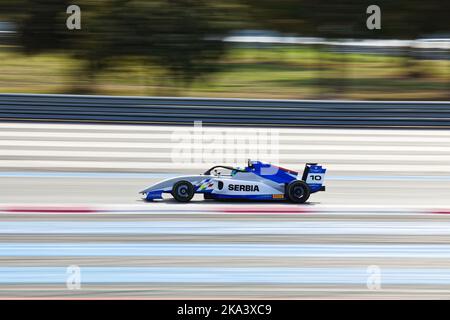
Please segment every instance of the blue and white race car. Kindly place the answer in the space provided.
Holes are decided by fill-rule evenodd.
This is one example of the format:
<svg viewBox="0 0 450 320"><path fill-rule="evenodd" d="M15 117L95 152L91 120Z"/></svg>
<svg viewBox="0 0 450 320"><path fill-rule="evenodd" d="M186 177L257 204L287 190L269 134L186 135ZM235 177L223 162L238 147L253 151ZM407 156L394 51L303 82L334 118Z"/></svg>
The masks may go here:
<svg viewBox="0 0 450 320"><path fill-rule="evenodd" d="M259 200L289 200L296 203L303 203L308 200L311 193L325 191L324 180L326 169L315 163L307 163L301 177L294 171L263 162L249 160L247 167L243 168L224 166L215 166L200 175L181 176L164 180L142 191L143 199L150 201L162 198L162 193L170 193L178 202L187 202L191 200L196 192L203 194L205 199L236 199Z"/></svg>

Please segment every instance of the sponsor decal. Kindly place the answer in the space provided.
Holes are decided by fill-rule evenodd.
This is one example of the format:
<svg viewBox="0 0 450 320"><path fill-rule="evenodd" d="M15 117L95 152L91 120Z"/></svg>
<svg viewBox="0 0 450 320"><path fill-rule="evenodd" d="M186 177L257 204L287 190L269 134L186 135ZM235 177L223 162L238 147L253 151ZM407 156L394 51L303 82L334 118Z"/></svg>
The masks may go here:
<svg viewBox="0 0 450 320"><path fill-rule="evenodd" d="M255 192L259 192L259 188L258 185L243 185L233 184L229 184L228 186L228 190L231 191L238 191Z"/></svg>

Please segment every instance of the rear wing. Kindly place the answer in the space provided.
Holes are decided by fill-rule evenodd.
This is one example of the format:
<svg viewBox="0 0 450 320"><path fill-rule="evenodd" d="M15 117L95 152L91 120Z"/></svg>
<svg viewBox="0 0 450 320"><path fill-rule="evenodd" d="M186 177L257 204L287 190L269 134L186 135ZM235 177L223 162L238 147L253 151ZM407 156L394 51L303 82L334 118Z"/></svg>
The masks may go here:
<svg viewBox="0 0 450 320"><path fill-rule="evenodd" d="M309 186L311 190L312 194L314 192L321 191L325 191L324 181L326 170L326 169L316 163L306 163L304 171L302 176L302 180L306 182Z"/></svg>

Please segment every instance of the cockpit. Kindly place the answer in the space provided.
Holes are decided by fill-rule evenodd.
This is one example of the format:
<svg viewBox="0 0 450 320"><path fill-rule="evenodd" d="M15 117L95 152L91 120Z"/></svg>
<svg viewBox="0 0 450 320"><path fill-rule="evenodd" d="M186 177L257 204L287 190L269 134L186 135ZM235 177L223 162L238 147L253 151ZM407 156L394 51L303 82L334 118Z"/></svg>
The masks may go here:
<svg viewBox="0 0 450 320"><path fill-rule="evenodd" d="M219 165L211 168L204 172L204 175L224 176L233 176L238 172L246 172L246 171L240 168L228 166Z"/></svg>
<svg viewBox="0 0 450 320"><path fill-rule="evenodd" d="M221 165L214 166L206 171L205 170L204 175L225 176L233 176L237 174L235 173L242 172L248 172L253 166L253 161L249 160L248 159L248 164L247 168L243 169L238 167L234 167Z"/></svg>

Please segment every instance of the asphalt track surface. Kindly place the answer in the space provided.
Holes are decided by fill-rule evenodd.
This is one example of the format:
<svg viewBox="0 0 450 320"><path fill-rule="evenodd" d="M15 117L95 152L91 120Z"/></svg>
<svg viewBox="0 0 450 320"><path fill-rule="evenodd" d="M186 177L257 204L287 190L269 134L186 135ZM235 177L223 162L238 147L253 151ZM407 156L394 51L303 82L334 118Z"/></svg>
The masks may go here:
<svg viewBox="0 0 450 320"><path fill-rule="evenodd" d="M178 141L170 138L173 133L169 127L149 128L20 124L1 124L0 133L0 298L42 297L103 298L341 298L450 298L450 133L446 131L419 131L283 130L279 132L280 163L289 168L299 168L298 162L320 160L329 169L326 192L312 195L308 204L203 201L199 196L190 204L178 204L169 199L156 203L141 202L138 191L173 173L171 153ZM194 173L208 167L205 163L186 162L174 172ZM72 275L79 271L81 284L78 290Z"/></svg>

